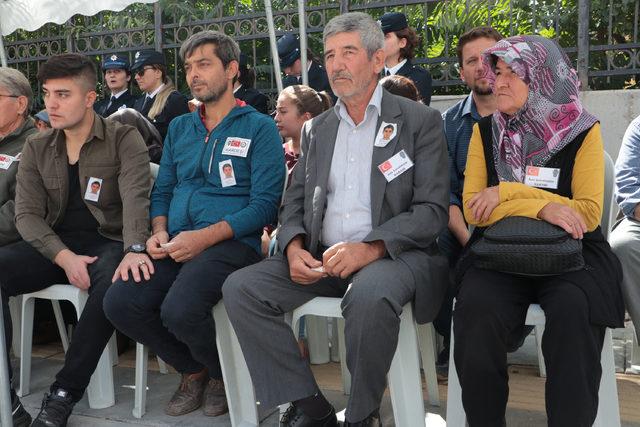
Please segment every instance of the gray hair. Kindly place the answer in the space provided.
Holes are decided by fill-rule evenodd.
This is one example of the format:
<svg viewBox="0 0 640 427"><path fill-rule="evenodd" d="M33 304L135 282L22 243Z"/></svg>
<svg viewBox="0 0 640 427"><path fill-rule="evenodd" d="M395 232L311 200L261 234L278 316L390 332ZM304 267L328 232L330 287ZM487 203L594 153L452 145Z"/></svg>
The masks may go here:
<svg viewBox="0 0 640 427"><path fill-rule="evenodd" d="M239 62L240 50L238 44L230 37L225 34L216 31L206 30L194 34L187 39L182 45L179 52L180 57L184 63L186 57L191 56L196 49L206 44L214 44L216 54L225 68L231 61L235 61Z"/></svg>
<svg viewBox="0 0 640 427"><path fill-rule="evenodd" d="M348 32L358 32L362 43L367 52L369 60L371 59L375 52L384 48L384 34L379 23L373 20L371 16L362 12L352 12L340 15L331 19L324 28L323 35L323 42L325 45L328 38L339 33Z"/></svg>
<svg viewBox="0 0 640 427"><path fill-rule="evenodd" d="M27 99L27 107L23 114L24 118L28 117L32 107L33 99L33 93L28 80L21 72L15 69L6 67L0 67L0 86L8 91L9 95L18 96L25 96Z"/></svg>

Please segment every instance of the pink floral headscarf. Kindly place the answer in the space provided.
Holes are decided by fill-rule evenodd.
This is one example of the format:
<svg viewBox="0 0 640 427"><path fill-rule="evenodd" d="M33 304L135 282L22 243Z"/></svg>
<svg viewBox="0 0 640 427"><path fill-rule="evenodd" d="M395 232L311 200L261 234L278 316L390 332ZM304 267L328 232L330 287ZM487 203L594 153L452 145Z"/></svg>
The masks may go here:
<svg viewBox="0 0 640 427"><path fill-rule="evenodd" d="M579 99L579 80L567 57L552 40L539 36L515 36L500 41L494 46L484 51L482 56L487 79L493 88L495 84L495 65L498 58L504 60L520 78L529 85L529 94L526 103L518 112L511 116L497 111L493 113L493 148L495 165L500 181L523 182L525 177L525 165L543 166L578 135L593 126L598 120L584 109Z"/></svg>

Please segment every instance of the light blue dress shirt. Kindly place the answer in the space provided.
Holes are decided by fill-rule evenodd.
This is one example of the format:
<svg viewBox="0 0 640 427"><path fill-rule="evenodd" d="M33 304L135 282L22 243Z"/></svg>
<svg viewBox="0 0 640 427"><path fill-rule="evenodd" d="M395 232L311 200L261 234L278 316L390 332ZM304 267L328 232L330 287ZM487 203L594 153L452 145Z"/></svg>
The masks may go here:
<svg viewBox="0 0 640 427"><path fill-rule="evenodd" d="M378 120L381 112L382 88L379 84L375 90L366 109L363 121L357 125L353 121L348 113L345 105L339 99L334 107L335 113L340 120L332 160L327 189L327 206L322 225L321 243L327 247L340 242L360 242L372 229L371 198L370 178L371 174L371 165Z"/></svg>

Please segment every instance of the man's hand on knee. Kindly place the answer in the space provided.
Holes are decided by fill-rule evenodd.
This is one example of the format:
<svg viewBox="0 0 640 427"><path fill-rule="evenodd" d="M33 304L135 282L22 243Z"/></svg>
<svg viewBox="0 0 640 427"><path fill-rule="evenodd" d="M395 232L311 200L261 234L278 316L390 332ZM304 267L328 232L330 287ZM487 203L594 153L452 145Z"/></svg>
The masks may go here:
<svg viewBox="0 0 640 427"><path fill-rule="evenodd" d="M70 283L79 288L85 290L90 287L90 279L87 266L95 262L99 258L96 256L92 257L88 256L78 255L67 249L64 249L55 256L54 262L63 269Z"/></svg>
<svg viewBox="0 0 640 427"><path fill-rule="evenodd" d="M332 276L339 277L344 279L355 273L367 265L383 257L386 250L383 241L375 241L370 243L358 242L349 243L343 242L337 243L325 251L323 255L323 264L325 273Z"/></svg>
<svg viewBox="0 0 640 427"><path fill-rule="evenodd" d="M146 281L150 280L151 276L155 272L153 264L149 257L143 253L134 253L130 252L125 255L115 271L115 272L112 278L112 283L119 279L125 281L129 281L129 273L130 271L135 282L140 283L143 276Z"/></svg>

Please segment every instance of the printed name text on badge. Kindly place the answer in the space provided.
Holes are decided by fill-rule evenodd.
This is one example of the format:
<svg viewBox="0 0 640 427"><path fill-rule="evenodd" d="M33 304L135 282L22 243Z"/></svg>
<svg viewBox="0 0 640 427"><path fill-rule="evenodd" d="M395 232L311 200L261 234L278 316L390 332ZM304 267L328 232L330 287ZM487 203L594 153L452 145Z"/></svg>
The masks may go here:
<svg viewBox="0 0 640 427"><path fill-rule="evenodd" d="M378 168L385 177L388 183L397 177L413 166L413 162L406 153L404 148L386 161L379 165L378 164Z"/></svg>

